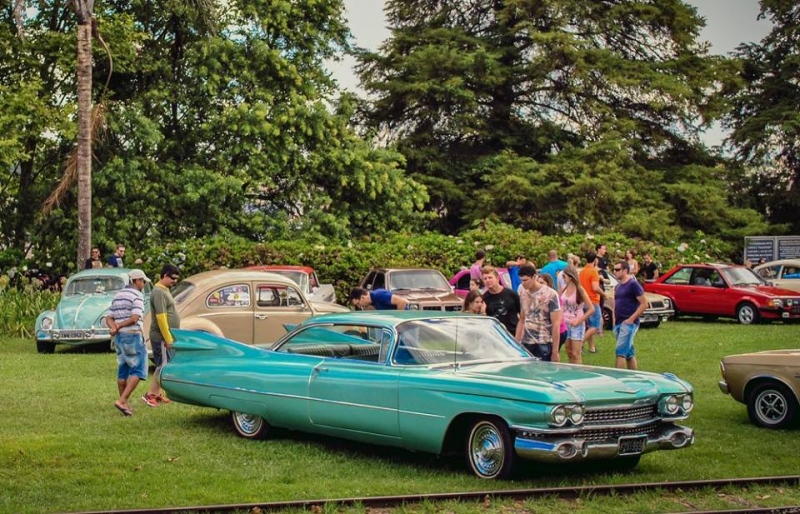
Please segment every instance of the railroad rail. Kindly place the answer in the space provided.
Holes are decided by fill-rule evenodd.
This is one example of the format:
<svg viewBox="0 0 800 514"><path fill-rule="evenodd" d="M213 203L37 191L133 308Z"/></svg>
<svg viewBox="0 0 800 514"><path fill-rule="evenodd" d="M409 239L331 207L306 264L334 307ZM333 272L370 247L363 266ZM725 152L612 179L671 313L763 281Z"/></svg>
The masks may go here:
<svg viewBox="0 0 800 514"><path fill-rule="evenodd" d="M277 512L289 509L311 509L325 505L343 507L358 505L369 508L390 508L410 504L434 501L479 501L487 498L498 499L528 499L545 496L569 499L594 495L627 495L649 491L684 491L704 489L719 489L731 486L745 488L753 486L788 485L800 486L800 475L783 476L649 483L575 486L483 491L476 491L411 495L361 497L322 499L216 505L119 510L86 511L71 514L137 514L224 513L240 511L265 512ZM800 506L788 506L786 507L752 508L733 510L685 512L681 514L759 513L792 514L800 514Z"/></svg>

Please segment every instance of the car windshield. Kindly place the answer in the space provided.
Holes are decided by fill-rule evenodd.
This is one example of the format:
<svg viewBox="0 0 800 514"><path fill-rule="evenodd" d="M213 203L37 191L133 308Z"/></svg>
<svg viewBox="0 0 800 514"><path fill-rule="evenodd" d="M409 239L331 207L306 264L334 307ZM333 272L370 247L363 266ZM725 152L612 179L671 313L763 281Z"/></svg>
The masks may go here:
<svg viewBox="0 0 800 514"><path fill-rule="evenodd" d="M121 277L115 276L92 276L90 277L81 277L73 279L67 286L64 292L65 296L70 296L92 294L100 294L113 293L120 290L125 287L125 282Z"/></svg>
<svg viewBox="0 0 800 514"><path fill-rule="evenodd" d="M723 268L720 270L723 275L731 286L765 285L765 281L754 272L746 267L731 267L729 268Z"/></svg>
<svg viewBox="0 0 800 514"><path fill-rule="evenodd" d="M514 340L501 324L491 317L451 317L407 321L397 326L397 342L393 359L394 364L404 365L465 364L490 361L527 359L531 356L519 345Z"/></svg>
<svg viewBox="0 0 800 514"><path fill-rule="evenodd" d="M395 271L389 274L389 280L388 289L392 291L407 289L426 289L448 291L450 290L450 285L441 273L435 270L404 270L402 271Z"/></svg>
<svg viewBox="0 0 800 514"><path fill-rule="evenodd" d="M269 272L277 274L288 278L294 282L304 290L307 291L309 290L307 285L308 279L308 275L304 273L299 271L283 270L269 270Z"/></svg>

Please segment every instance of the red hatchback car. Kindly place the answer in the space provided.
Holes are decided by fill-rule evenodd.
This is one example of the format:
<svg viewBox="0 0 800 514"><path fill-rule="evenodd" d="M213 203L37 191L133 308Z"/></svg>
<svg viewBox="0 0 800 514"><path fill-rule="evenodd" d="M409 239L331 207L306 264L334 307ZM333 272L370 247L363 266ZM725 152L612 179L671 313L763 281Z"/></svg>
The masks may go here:
<svg viewBox="0 0 800 514"><path fill-rule="evenodd" d="M717 264L686 264L677 266L661 276L656 281L643 284L645 291L656 293L669 297L677 314L734 317L742 324L752 324L764 319L800 320L800 294L794 291L770 286L750 269L739 265Z"/></svg>

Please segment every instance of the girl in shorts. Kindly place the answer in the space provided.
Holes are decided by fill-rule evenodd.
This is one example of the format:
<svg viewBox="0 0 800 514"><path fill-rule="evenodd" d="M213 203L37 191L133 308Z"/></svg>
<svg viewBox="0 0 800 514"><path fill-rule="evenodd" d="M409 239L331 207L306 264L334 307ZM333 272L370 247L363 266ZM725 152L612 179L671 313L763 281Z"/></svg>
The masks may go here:
<svg viewBox="0 0 800 514"><path fill-rule="evenodd" d="M561 295L563 310L562 317L567 326L567 354L569 363L582 364L581 351L584 337L586 320L590 318L594 312L595 308L584 289L580 284L577 269L573 266L569 266L563 270L565 285Z"/></svg>

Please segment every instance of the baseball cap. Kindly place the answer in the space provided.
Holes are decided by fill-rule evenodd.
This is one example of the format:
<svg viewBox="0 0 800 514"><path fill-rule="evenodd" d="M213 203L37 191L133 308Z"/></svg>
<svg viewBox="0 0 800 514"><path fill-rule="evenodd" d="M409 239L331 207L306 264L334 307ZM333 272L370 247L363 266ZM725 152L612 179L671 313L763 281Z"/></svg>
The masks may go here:
<svg viewBox="0 0 800 514"><path fill-rule="evenodd" d="M142 270L138 269L134 269L129 272L129 276L131 280L132 281L138 279L143 279L147 282L151 282L150 280Z"/></svg>

